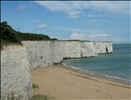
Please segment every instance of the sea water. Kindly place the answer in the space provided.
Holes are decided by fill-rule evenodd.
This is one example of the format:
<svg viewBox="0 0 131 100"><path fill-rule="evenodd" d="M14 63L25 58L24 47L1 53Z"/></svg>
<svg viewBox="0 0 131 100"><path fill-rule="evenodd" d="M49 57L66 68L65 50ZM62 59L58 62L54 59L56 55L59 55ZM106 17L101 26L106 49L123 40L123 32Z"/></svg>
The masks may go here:
<svg viewBox="0 0 131 100"><path fill-rule="evenodd" d="M131 84L131 44L114 44L113 47L113 53L109 54L99 54L98 56L89 58L73 59L64 60L64 64L71 67L85 71L90 72L90 73L98 75L108 77L106 78L111 78L119 80L121 80L121 81L126 83Z"/></svg>

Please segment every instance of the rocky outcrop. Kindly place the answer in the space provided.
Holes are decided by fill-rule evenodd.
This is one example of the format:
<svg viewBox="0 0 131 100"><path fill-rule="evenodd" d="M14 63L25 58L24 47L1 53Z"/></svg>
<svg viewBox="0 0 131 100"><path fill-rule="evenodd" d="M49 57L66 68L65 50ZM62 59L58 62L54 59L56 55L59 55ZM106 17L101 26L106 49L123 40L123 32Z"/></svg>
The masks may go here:
<svg viewBox="0 0 131 100"><path fill-rule="evenodd" d="M112 43L110 42L93 42L94 44L95 52L99 54L104 53L112 53L113 51Z"/></svg>
<svg viewBox="0 0 131 100"><path fill-rule="evenodd" d="M32 98L32 85L31 72L29 67L29 63L27 57L26 48L19 45L11 45L3 48L5 49L1 51L1 100L28 100Z"/></svg>

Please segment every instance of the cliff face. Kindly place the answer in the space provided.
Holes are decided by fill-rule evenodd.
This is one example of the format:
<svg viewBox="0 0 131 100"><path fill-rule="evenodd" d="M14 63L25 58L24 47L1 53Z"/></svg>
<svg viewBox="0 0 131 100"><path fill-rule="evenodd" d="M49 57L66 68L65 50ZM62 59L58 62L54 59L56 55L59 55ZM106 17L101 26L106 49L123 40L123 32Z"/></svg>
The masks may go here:
<svg viewBox="0 0 131 100"><path fill-rule="evenodd" d="M28 100L32 98L32 87L31 72L29 67L29 63L27 59L26 49L24 47L16 45L14 45L10 46L4 47L4 50L1 51L1 100L11 100L8 98L10 98L14 96L17 98L12 100Z"/></svg>
<svg viewBox="0 0 131 100"><path fill-rule="evenodd" d="M87 57L96 56L97 54L95 50L95 48L93 42L87 42L73 41L65 41L64 44L64 58L76 58Z"/></svg>
<svg viewBox="0 0 131 100"><path fill-rule="evenodd" d="M110 42L93 42L94 44L94 46L96 53L100 54L98 53L109 53L113 52L112 43Z"/></svg>
<svg viewBox="0 0 131 100"><path fill-rule="evenodd" d="M22 42L25 47L26 47L27 53L28 58L30 66L31 69L35 69L40 67L52 65L51 56L50 42L48 41L41 42L39 41L25 41L27 42Z"/></svg>
<svg viewBox="0 0 131 100"><path fill-rule="evenodd" d="M110 42L87 42L73 41L64 41L64 58L77 58L88 57L97 56L98 54L105 53L109 53L113 52L112 43Z"/></svg>
<svg viewBox="0 0 131 100"><path fill-rule="evenodd" d="M53 65L55 63L60 63L65 58L77 58L88 57L97 56L97 54L102 53L108 53L113 52L112 47L112 46L111 42L90 42L72 41L22 41L23 45L26 47L28 58L30 64L30 68L33 69L35 69L41 67Z"/></svg>
<svg viewBox="0 0 131 100"><path fill-rule="evenodd" d="M63 46L64 47L62 42L56 41L24 41L22 42L25 47L26 47L28 58L30 64L30 68L32 69L36 69L41 67L53 65L55 63L60 63L63 59L63 50L64 52L63 48L64 50Z"/></svg>
<svg viewBox="0 0 131 100"><path fill-rule="evenodd" d="M79 41L66 41L62 43L64 43L64 49L63 54L64 52L64 58L80 58L81 56L81 52L80 54L81 50L81 48L80 50L81 46Z"/></svg>
<svg viewBox="0 0 131 100"><path fill-rule="evenodd" d="M88 57L97 56L97 53L94 46L93 42L81 42L81 57Z"/></svg>
<svg viewBox="0 0 131 100"><path fill-rule="evenodd" d="M50 41L50 48L48 49L51 49L51 57L52 63L59 63L63 61L63 56L64 46L63 42L57 41Z"/></svg>

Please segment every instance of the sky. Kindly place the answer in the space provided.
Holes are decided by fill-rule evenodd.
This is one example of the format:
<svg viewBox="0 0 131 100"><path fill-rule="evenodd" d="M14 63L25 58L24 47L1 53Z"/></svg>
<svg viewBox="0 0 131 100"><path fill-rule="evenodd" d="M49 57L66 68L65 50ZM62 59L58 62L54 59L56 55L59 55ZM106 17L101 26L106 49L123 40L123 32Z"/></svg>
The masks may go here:
<svg viewBox="0 0 131 100"><path fill-rule="evenodd" d="M131 38L130 40L131 32L131 19L130 21L131 13L131 2L129 1L1 1L1 22L6 20L8 24L12 26L15 30L23 32L28 32L41 34L45 34L51 37L52 38L56 38L61 40L74 39L84 40L95 41L110 41L114 43L131 43Z"/></svg>

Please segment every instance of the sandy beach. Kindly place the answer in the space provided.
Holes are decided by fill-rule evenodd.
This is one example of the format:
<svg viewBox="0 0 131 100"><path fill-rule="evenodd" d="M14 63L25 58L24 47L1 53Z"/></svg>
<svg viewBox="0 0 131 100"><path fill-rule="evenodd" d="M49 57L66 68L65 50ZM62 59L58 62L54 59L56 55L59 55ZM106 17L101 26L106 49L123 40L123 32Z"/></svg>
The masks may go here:
<svg viewBox="0 0 131 100"><path fill-rule="evenodd" d="M34 89L34 94L42 94L51 96L56 98L56 100L98 100L96 99L102 100L106 100L110 99L115 100L131 100L131 85L124 84L110 81L99 78L93 77L83 74L77 72L69 69L70 68L64 68L63 66L57 65L56 66L52 66L48 67L40 68L32 71L32 79L33 83L38 85L39 87L38 89Z"/></svg>

